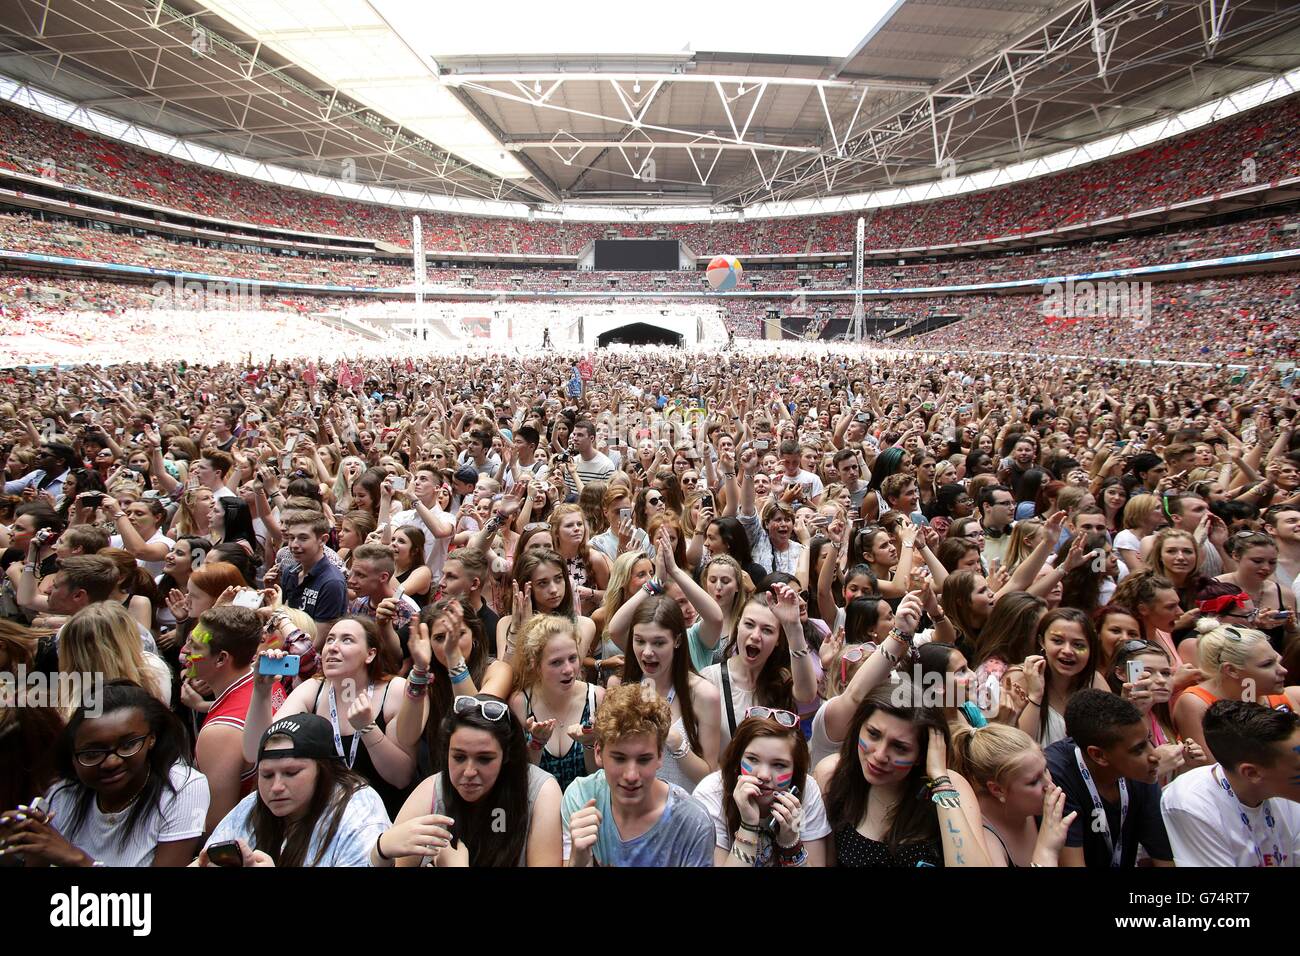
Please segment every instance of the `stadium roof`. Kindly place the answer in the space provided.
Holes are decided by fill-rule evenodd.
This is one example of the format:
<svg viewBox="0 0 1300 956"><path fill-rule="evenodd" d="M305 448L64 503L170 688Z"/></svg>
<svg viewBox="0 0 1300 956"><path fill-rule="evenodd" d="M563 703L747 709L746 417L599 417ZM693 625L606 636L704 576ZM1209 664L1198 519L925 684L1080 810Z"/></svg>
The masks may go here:
<svg viewBox="0 0 1300 956"><path fill-rule="evenodd" d="M1280 0L882 0L817 6L812 31L790 23L791 4L703 8L674 3L611 5L563 4L545 10L497 2L470 22L448 21L447 5L401 0L11 0L0 8L0 73L85 107L237 157L326 177L455 197L470 207L481 199L542 207L602 204L619 207L808 208L807 201L956 178L1018 164L1143 126L1300 67L1300 5ZM773 36L794 52L770 53ZM720 53L722 42L745 51Z"/></svg>

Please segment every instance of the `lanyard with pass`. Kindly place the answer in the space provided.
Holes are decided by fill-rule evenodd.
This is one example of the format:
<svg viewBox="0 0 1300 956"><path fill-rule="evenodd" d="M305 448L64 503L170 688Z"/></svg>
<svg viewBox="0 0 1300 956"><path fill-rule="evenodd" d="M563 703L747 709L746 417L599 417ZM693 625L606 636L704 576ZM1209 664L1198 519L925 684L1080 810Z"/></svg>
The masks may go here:
<svg viewBox="0 0 1300 956"><path fill-rule="evenodd" d="M1128 812L1129 800L1126 780L1121 777L1118 782L1120 801L1120 820L1119 833L1117 838L1111 834L1109 824L1101 798L1084 760L1081 750L1076 746L1074 750L1078 767L1103 826L1101 833L1111 854L1111 868L1120 868L1123 854L1123 832Z"/></svg>
<svg viewBox="0 0 1300 956"><path fill-rule="evenodd" d="M336 751L340 758L344 758L349 770L354 766L358 752L361 735L354 729L350 753L345 756L341 738L336 706L336 699L334 687L331 682L328 698L331 722ZM367 690L367 698L372 697L374 689L374 684L370 683Z"/></svg>
<svg viewBox="0 0 1300 956"><path fill-rule="evenodd" d="M1239 817L1246 830L1249 844L1253 848L1260 867L1269 866L1259 842L1255 837L1253 826L1240 801L1226 777L1221 775L1221 765L1215 765L1211 772L1220 787L1229 794L1237 805ZM1271 812L1269 801L1265 800L1261 805L1265 824L1271 841L1274 865L1283 866L1284 855L1281 847L1277 840L1276 821Z"/></svg>

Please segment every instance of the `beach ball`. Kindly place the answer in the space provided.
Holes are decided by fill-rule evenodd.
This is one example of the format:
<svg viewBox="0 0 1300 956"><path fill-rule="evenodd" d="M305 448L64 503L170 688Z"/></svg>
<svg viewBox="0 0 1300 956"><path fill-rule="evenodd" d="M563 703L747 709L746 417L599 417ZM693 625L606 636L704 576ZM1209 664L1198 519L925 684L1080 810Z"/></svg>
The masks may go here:
<svg viewBox="0 0 1300 956"><path fill-rule="evenodd" d="M711 288L715 291L728 291L736 287L740 278L743 268L739 260L732 256L716 256L710 262L706 271L706 276Z"/></svg>

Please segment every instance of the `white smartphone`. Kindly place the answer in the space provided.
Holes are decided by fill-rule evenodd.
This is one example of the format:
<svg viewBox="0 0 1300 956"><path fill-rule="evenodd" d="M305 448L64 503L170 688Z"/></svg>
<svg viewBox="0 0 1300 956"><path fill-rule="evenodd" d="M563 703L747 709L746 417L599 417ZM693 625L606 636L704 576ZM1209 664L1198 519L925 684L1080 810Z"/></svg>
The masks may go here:
<svg viewBox="0 0 1300 956"><path fill-rule="evenodd" d="M233 596L232 603L235 606L256 609L262 606L264 597L260 592L250 589L242 589Z"/></svg>
<svg viewBox="0 0 1300 956"><path fill-rule="evenodd" d="M394 491L403 491L407 486L407 479L404 477L393 476L391 482Z"/></svg>
<svg viewBox="0 0 1300 956"><path fill-rule="evenodd" d="M1146 670L1145 665L1139 660L1129 660L1126 665L1127 669L1128 683L1134 684L1141 680Z"/></svg>

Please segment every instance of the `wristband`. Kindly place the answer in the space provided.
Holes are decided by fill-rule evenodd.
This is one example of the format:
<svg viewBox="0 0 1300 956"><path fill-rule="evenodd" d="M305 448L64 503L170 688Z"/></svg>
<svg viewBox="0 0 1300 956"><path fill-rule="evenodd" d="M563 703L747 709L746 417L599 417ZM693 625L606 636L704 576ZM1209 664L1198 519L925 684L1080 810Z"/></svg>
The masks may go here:
<svg viewBox="0 0 1300 956"><path fill-rule="evenodd" d="M662 583L652 578L643 585L645 592L653 596L663 595L665 589Z"/></svg>
<svg viewBox="0 0 1300 956"><path fill-rule="evenodd" d="M368 724L356 732L361 735L363 739L370 732L377 729L377 723L373 720Z"/></svg>
<svg viewBox="0 0 1300 956"><path fill-rule="evenodd" d="M375 849L377 854L381 860L388 862L393 862L393 858L386 856L382 850L381 845L381 841L383 833L382 833L376 838Z"/></svg>
<svg viewBox="0 0 1300 956"><path fill-rule="evenodd" d="M528 747L533 750L542 751L545 744L530 734L528 736Z"/></svg>
<svg viewBox="0 0 1300 956"><path fill-rule="evenodd" d="M682 745L676 750L670 752L670 756L677 760L683 759L691 752L691 748L689 738L684 737Z"/></svg>
<svg viewBox="0 0 1300 956"><path fill-rule="evenodd" d="M451 682L453 685L461 683L469 679L471 675L467 669L458 673L451 677Z"/></svg>
<svg viewBox="0 0 1300 956"><path fill-rule="evenodd" d="M741 829L758 834L766 832L762 826L749 824L741 819L740 824Z"/></svg>

